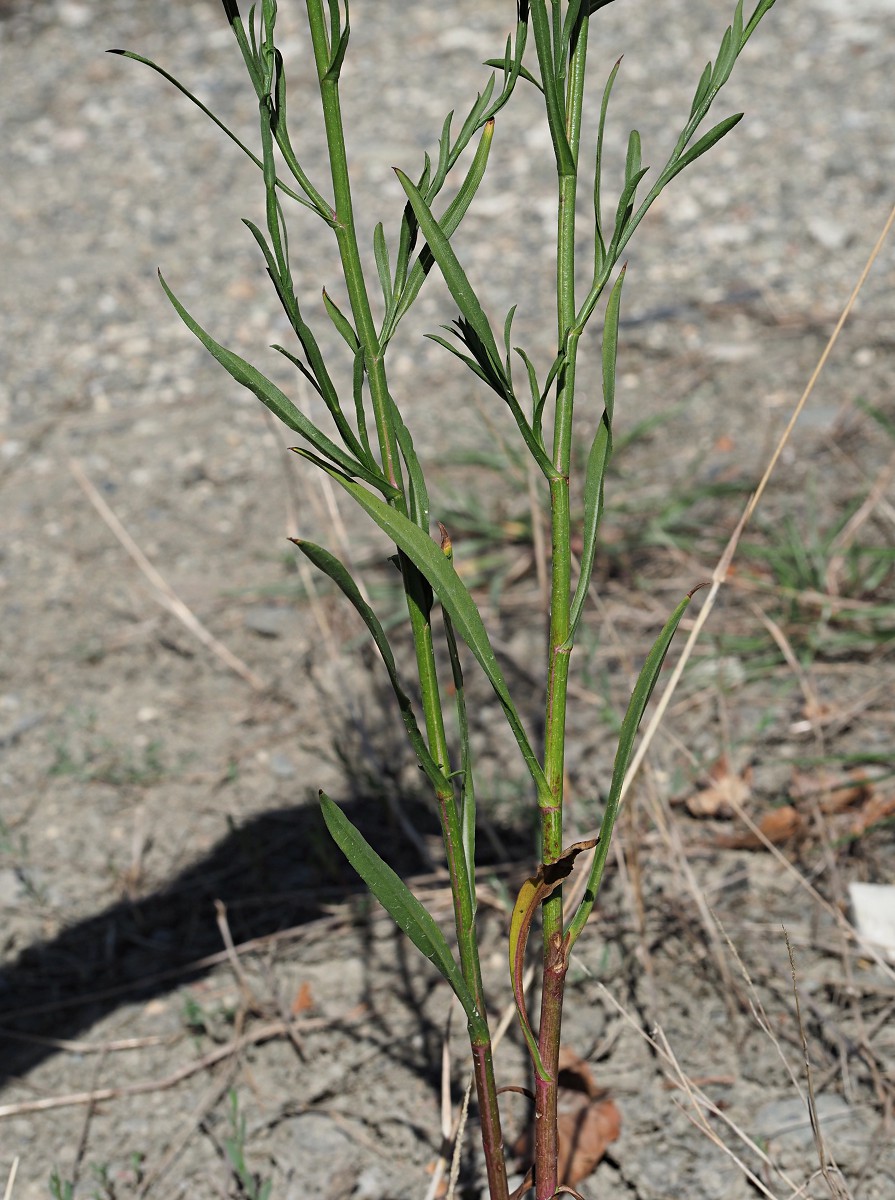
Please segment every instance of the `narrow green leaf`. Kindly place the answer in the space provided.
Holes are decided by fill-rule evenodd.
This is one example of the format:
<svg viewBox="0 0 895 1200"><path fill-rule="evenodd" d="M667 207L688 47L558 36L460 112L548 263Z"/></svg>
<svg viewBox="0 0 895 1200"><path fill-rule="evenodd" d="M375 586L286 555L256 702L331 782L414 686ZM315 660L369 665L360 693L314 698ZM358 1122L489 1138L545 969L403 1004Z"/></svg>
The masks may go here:
<svg viewBox="0 0 895 1200"><path fill-rule="evenodd" d="M520 356L526 368L532 403L532 429L536 436L541 437L541 415L542 399L534 365L526 352L521 347L514 347L515 352Z"/></svg>
<svg viewBox="0 0 895 1200"><path fill-rule="evenodd" d="M423 770L437 792L450 789L450 784L432 757L419 728L411 701L401 685L393 653L384 630L374 611L365 601L349 571L340 560L323 548L307 540L295 538L291 540L313 565L333 581L352 604L366 625L381 655L397 700L408 738Z"/></svg>
<svg viewBox="0 0 895 1200"><path fill-rule="evenodd" d="M430 200L439 192L445 181L449 168L449 162L451 146L450 141L450 128L453 116L453 109L447 115L443 123L442 131L439 141L439 156L435 176L427 192Z"/></svg>
<svg viewBox="0 0 895 1200"><path fill-rule="evenodd" d="M363 345L358 345L354 355L352 378L352 389L355 414L359 437L367 456L362 460L376 463L372 452L366 424L363 389L366 367Z"/></svg>
<svg viewBox="0 0 895 1200"><path fill-rule="evenodd" d="M704 102L711 85L713 67L711 60L706 66L701 77L695 93L693 101L691 105L690 116L693 116Z"/></svg>
<svg viewBox="0 0 895 1200"><path fill-rule="evenodd" d="M457 995L471 1025L481 1029L485 1022L484 1016L477 1011L474 1000L439 926L402 880L374 850L336 804L321 791L320 796L322 815L331 835L352 866L373 894L420 952L433 963Z"/></svg>
<svg viewBox="0 0 895 1200"><path fill-rule="evenodd" d="M455 302L460 310L481 341L490 360L498 374L503 373L500 357L494 337L482 307L445 234L439 225L425 200L408 176L396 168L396 173L410 201L420 227Z"/></svg>
<svg viewBox="0 0 895 1200"><path fill-rule="evenodd" d="M374 254L385 306L387 313L390 309L393 301L392 283L388 249L384 234L383 226L380 221L375 227L373 240Z"/></svg>
<svg viewBox="0 0 895 1200"><path fill-rule="evenodd" d="M478 94L474 103L460 131L450 157L452 165L463 148L481 125L488 119L486 115L496 81L493 72L482 92Z"/></svg>
<svg viewBox="0 0 895 1200"><path fill-rule="evenodd" d="M322 297L325 309L336 329L343 338L353 353L356 353L360 346L360 342L353 327L348 319L329 296L324 287Z"/></svg>
<svg viewBox="0 0 895 1200"><path fill-rule="evenodd" d="M534 460L548 479L555 475L555 469L541 439L529 424L512 388L508 371L494 371L490 356L481 343L476 333L461 316L455 327L457 334L471 352L471 358L461 354L457 355L505 401ZM451 349L446 342L434 335L428 336Z"/></svg>
<svg viewBox="0 0 895 1200"><path fill-rule="evenodd" d="M635 129L630 132L626 156L625 177L626 184L630 184L631 180L641 172L642 163L641 140L639 132Z"/></svg>
<svg viewBox="0 0 895 1200"><path fill-rule="evenodd" d="M347 449L375 473L376 465L370 450L362 418L359 422L360 441L343 415L338 395L312 331L303 319L292 286L291 278L283 279L279 274L275 258L262 233L250 220L244 219L245 223L255 238L265 257L269 273L290 323L304 350L308 364L308 369L293 355L281 346L273 346L289 359L311 383L326 404Z"/></svg>
<svg viewBox="0 0 895 1200"><path fill-rule="evenodd" d="M621 728L610 785L600 829L597 847L583 898L567 931L566 944L569 950L579 935L593 908L600 886L614 826L618 814L621 791L633 751L635 737L675 632L692 597L692 591L681 602L674 611L651 649L637 680Z"/></svg>
<svg viewBox="0 0 895 1200"><path fill-rule="evenodd" d="M613 262L617 253L631 216L637 187L649 168L645 167L627 179L619 199L617 208L613 236L606 256L607 262Z"/></svg>
<svg viewBox="0 0 895 1200"><path fill-rule="evenodd" d="M517 305L513 305L508 312L504 324L505 370L506 377L512 390L511 351L511 331Z"/></svg>
<svg viewBox="0 0 895 1200"><path fill-rule="evenodd" d="M775 0L760 0L743 33L742 43L744 46L761 20L775 3Z"/></svg>
<svg viewBox="0 0 895 1200"><path fill-rule="evenodd" d="M330 470L330 474L357 502L413 563L431 586L451 618L457 631L478 661L496 694L542 800L549 802L549 791L543 771L535 755L513 702L477 606L465 585L432 538L404 515L352 480L337 471Z"/></svg>
<svg viewBox="0 0 895 1200"><path fill-rule="evenodd" d="M568 59L572 37L581 9L582 0L569 0L568 6L563 24L561 42L561 58Z"/></svg>
<svg viewBox="0 0 895 1200"><path fill-rule="evenodd" d="M605 472L612 450L612 433L620 303L626 268L624 266L610 294L604 321L602 356L604 411L589 454L584 486L585 510L583 529L583 544L579 577L570 612L569 644L572 642L580 620L590 585L596 551L597 536L602 515Z"/></svg>
<svg viewBox="0 0 895 1200"><path fill-rule="evenodd" d="M670 180L712 147L741 121L744 113L737 113L726 118L717 124L681 155L666 178Z"/></svg>
<svg viewBox="0 0 895 1200"><path fill-rule="evenodd" d="M558 172L561 176L574 175L575 163L565 130L565 115L561 89L558 78L557 66L554 59L554 42L544 0L531 0L530 8L532 28L535 41L549 125ZM558 19L559 6L555 1L551 6Z"/></svg>
<svg viewBox="0 0 895 1200"><path fill-rule="evenodd" d="M518 75L534 86L543 94L543 88L539 80L524 66L519 67ZM491 67L504 67L504 59L485 59L483 65Z"/></svg>
<svg viewBox="0 0 895 1200"><path fill-rule="evenodd" d="M601 193L602 181L602 167L604 134L610 95L622 62L621 56L615 63L604 88L601 104L595 156L593 199L595 218L595 278L602 272L605 256L605 242L602 229Z"/></svg>
<svg viewBox="0 0 895 1200"><path fill-rule="evenodd" d="M408 495L410 516L416 525L428 535L430 522L430 505L425 476L417 455L410 432L404 422L399 409L389 393L389 401L393 424L401 455L407 468L409 486Z"/></svg>
<svg viewBox="0 0 895 1200"><path fill-rule="evenodd" d="M348 46L350 34L350 27L346 16L346 21L339 36L338 41L329 66L324 76L324 81L338 81Z"/></svg>
<svg viewBox="0 0 895 1200"><path fill-rule="evenodd" d="M450 238L464 217L477 191L485 172L493 138L494 124L492 120L485 124L479 143L468 171L456 195L448 205L439 223L446 238ZM427 243L421 252L409 274L405 285L399 286L399 272L396 270L396 290L400 296L391 320L385 323L383 333L386 340L391 337L398 322L416 298L434 262L432 253ZM407 205L416 227L416 220L412 207ZM404 226L402 222L402 239L404 234ZM423 191L421 185L418 190Z"/></svg>
<svg viewBox="0 0 895 1200"><path fill-rule="evenodd" d="M366 482L391 499L400 493L387 480L344 452L300 412L290 399L271 381L245 360L216 342L190 315L172 292L159 272L160 282L173 306L187 326L234 379L253 393L286 425L302 435L322 455L341 470Z"/></svg>
<svg viewBox="0 0 895 1200"><path fill-rule="evenodd" d="M716 60L712 76L712 90L715 94L728 80L735 64L741 47L740 42L736 37L734 27L728 26L723 36ZM737 8L741 15L740 4Z"/></svg>
<svg viewBox="0 0 895 1200"><path fill-rule="evenodd" d="M133 60L149 67L169 82L207 116L258 168L263 170L263 162L203 103L174 77L154 62L134 52L120 49L111 49L107 52ZM312 202L290 188L277 178L277 187L292 199L322 216L319 205Z"/></svg>

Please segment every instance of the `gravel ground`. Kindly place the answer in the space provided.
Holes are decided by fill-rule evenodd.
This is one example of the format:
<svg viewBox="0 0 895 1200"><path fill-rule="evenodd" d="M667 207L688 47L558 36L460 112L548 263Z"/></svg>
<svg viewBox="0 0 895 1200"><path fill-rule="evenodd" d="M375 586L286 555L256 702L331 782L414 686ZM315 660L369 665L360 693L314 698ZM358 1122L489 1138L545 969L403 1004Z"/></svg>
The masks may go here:
<svg viewBox="0 0 895 1200"><path fill-rule="evenodd" d="M279 453L285 442L177 321L155 280L157 267L205 328L294 388L267 346L285 332L242 218L264 219L254 167L156 74L103 51L123 46L160 62L252 143L257 117L219 4L112 0L0 0L0 237L2 241L0 377L0 907L2 911L0 1181L19 1157L14 1200L47 1198L52 1168L82 1197L250 1195L226 1163L230 1086L247 1118L246 1160L279 1199L423 1197L437 1148L445 992L359 897L315 819L314 789L331 790L393 847L402 812L421 832L402 864L445 917L448 902L426 859L436 842L374 670L349 673L339 647L358 633L344 613L307 604L283 535L296 526L328 541L326 498ZM601 921L575 969L566 1038L592 1060L623 1111L623 1136L586 1190L602 1200L745 1200L757 1187L686 1118L643 1031L657 1026L718 1108L710 1130L729 1141L728 1116L756 1140L774 1167L742 1151L770 1194L827 1196L799 1092L749 1009L759 996L771 1031L805 1087L783 922L799 963L823 1132L855 1200L895 1195L890 1113L895 1070L892 975L842 942L834 916L849 878L891 882L892 825L837 842L812 831L784 849L818 893L811 896L775 858L729 844L670 804L693 792L722 755L749 777L754 816L787 798L794 766L814 759L892 773L892 571L854 600L884 611L883 633L864 650L816 648L824 616L787 667L750 603L778 622L780 610L743 584L684 689L628 827ZM707 572L818 356L893 203L893 0L779 0L746 51L716 111L748 113L738 130L659 201L631 246L621 342L618 434L638 433L619 459L606 535L617 549L603 580L610 634L587 629L568 770L582 832L612 750L607 712L620 703L628 666L673 600ZM478 61L501 51L514 5L490 0L432 4L355 2L343 91L360 223L394 230L402 196L391 165L416 172L450 108L462 112L484 77ZM792 523L805 547L877 484L871 542L891 547L891 437L861 402L895 425L891 359L895 330L892 249L883 250L767 498L764 538ZM523 90L499 120L488 176L454 243L497 320L519 300L514 334L540 365L551 360L551 187L547 136L535 98ZM645 163L664 160L704 60L714 56L732 4L709 0L620 0L599 14L591 50L595 87L624 52L606 139L610 177L619 177L629 127L641 130ZM444 288L431 279L394 350L392 378L422 456L435 466L435 511L459 512L475 482L504 531L526 507L493 471L485 480L444 458L499 443L509 426L425 333L455 316ZM524 808L495 706L482 693L475 735L489 759L480 790L504 850L486 874L485 965L498 1004L507 1000L500 901L531 870ZM320 178L323 149L299 5L282 3L280 17L301 161ZM529 571L491 605L512 678L539 703L525 670L540 646ZM235 674L180 624L97 510L104 502L181 599L249 670ZM316 224L295 221L300 298L328 351L319 287L340 295L333 249ZM250 978L236 980L222 953L213 901L224 900ZM668 496L685 495L699 538L668 537ZM28 1111L31 1101L108 1087L103 1101ZM522 1081L525 1057L512 1036L500 1050L503 1078ZM341 514L358 557L375 558L381 545ZM750 986L705 914L709 906L735 940ZM274 1034L290 1010L299 1014L300 1047ZM479 1196L475 1150L470 1148L464 1195ZM740 651L731 632L765 638L763 651ZM454 1030L454 1085L462 1090L462 1040ZM583 365L584 393L596 376L593 346ZM202 1060L242 1036L239 1052ZM526 564L524 544L499 560ZM635 1016L619 1017L604 987ZM804 717L812 695L827 715Z"/></svg>

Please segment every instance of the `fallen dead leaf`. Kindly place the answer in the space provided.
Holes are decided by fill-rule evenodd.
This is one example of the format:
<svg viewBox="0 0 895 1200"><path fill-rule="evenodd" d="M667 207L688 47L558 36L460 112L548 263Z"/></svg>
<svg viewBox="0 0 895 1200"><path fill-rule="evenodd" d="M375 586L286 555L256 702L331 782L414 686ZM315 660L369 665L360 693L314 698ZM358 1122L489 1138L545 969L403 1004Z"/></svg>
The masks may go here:
<svg viewBox="0 0 895 1200"><path fill-rule="evenodd" d="M314 1001L310 986L306 980L300 985L292 1003L291 1009L292 1015L299 1015L307 1012L314 1008Z"/></svg>
<svg viewBox="0 0 895 1200"><path fill-rule="evenodd" d="M560 1184L572 1187L590 1175L603 1157L609 1145L621 1135L621 1118L618 1108L606 1091L597 1086L587 1063L568 1047L561 1047L559 1065L558 1128L559 1149L558 1176ZM522 1157L530 1159L533 1153L531 1131L527 1131L516 1143L513 1150Z"/></svg>
<svg viewBox="0 0 895 1200"><path fill-rule="evenodd" d="M852 806L864 801L873 793L873 781L867 777L862 768L858 768L844 776L828 772L811 773L794 770L790 786L790 792L794 799L817 799L823 812L829 814L839 813Z"/></svg>
<svg viewBox="0 0 895 1200"><path fill-rule="evenodd" d="M776 845L786 841L800 834L804 828L804 819L793 805L785 805L766 812L757 823L757 827L766 840ZM720 836L716 839L716 844L725 848L759 849L765 848L765 840L751 830L740 835Z"/></svg>
<svg viewBox="0 0 895 1200"><path fill-rule="evenodd" d="M726 755L722 755L715 763L708 774L712 782L707 786L686 799L685 806L692 816L700 818L721 816L728 817L732 815L747 802L751 795L752 768L748 766L740 775L731 771Z"/></svg>
<svg viewBox="0 0 895 1200"><path fill-rule="evenodd" d="M895 793L884 795L873 793L862 807L852 823L851 828L852 835L859 836L867 832L871 827L884 820L895 815Z"/></svg>

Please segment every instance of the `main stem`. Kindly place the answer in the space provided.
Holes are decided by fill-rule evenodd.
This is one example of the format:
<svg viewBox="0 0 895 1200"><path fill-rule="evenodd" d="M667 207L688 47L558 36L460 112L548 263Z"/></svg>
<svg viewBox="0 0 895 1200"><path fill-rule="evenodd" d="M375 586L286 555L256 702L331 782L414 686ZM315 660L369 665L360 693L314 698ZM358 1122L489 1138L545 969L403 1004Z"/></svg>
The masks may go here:
<svg viewBox="0 0 895 1200"><path fill-rule="evenodd" d="M576 361L579 332L575 327L574 253L577 174L588 26L587 15L582 17L570 49L565 100L566 134L575 167L570 173L558 162L557 294L558 344L565 352L565 361L558 378L554 430L553 463L558 475L551 482L552 565L545 748L545 773L553 803L541 807L543 863L554 863L562 854L564 761L567 695L570 660L571 558L570 472ZM557 1083L564 989L568 963L563 938L563 891L559 887L542 905L543 967L538 1051L550 1081L535 1078L535 1200L552 1200L558 1188Z"/></svg>
<svg viewBox="0 0 895 1200"><path fill-rule="evenodd" d="M491 1200L509 1200L506 1166L475 924L474 884L464 854L460 821L450 777L450 763L437 675L431 624L429 591L419 571L403 554L399 555L415 650L429 748L446 779L437 796L448 868L450 874L461 971L473 995L480 1020L470 1023L469 1030L484 1151ZM387 477L403 493L395 503L406 514L398 444L391 408L383 353L376 331L358 248L338 88L338 76L329 74L330 49L322 0L307 0L308 18L320 86L335 205L335 232L357 335L362 346L383 467Z"/></svg>

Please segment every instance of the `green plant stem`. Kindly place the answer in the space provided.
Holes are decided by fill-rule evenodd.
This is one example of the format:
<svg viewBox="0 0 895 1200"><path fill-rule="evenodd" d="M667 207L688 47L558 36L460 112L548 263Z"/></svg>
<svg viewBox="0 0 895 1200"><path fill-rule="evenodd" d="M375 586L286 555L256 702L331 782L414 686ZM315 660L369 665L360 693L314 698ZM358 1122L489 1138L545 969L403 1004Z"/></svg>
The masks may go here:
<svg viewBox="0 0 895 1200"><path fill-rule="evenodd" d="M558 475L551 481L552 564L545 753L545 773L553 803L541 807L543 863L555 863L562 853L564 760L567 694L571 651L571 520L569 484L577 350L580 331L575 328L575 207L588 26L586 13L581 19L571 45L565 102L565 143L571 154L571 170L566 156L557 154L558 190L557 271L558 345L565 350L565 361L558 378L554 427L553 464ZM563 944L563 891L559 887L542 905L543 968L538 1049L550 1080L535 1079L535 1200L552 1200L558 1187L557 1084L563 1001L567 962Z"/></svg>
<svg viewBox="0 0 895 1200"><path fill-rule="evenodd" d="M308 20L319 81L335 206L333 226L336 236L356 332L363 349L364 361L379 442L383 471L390 482L403 491L399 451L390 406L385 369L365 282L356 234L339 93L338 74L330 73L330 50L327 33L327 21L321 0L307 0Z"/></svg>
<svg viewBox="0 0 895 1200"><path fill-rule="evenodd" d="M392 413L383 353L376 332L357 241L339 95L338 74L330 72L330 49L322 0L307 0L307 10L319 83L334 194L334 228L358 339L362 346L384 474L403 494L395 503L406 515L399 451ZM508 1200L509 1194L502 1135L475 924L474 881L469 872L463 848L462 832L453 789L439 789L437 798L452 892L461 969L482 1020L469 1028L491 1200ZM433 644L428 586L416 567L402 553L400 562L416 655L429 749L436 763L450 776L450 763Z"/></svg>

